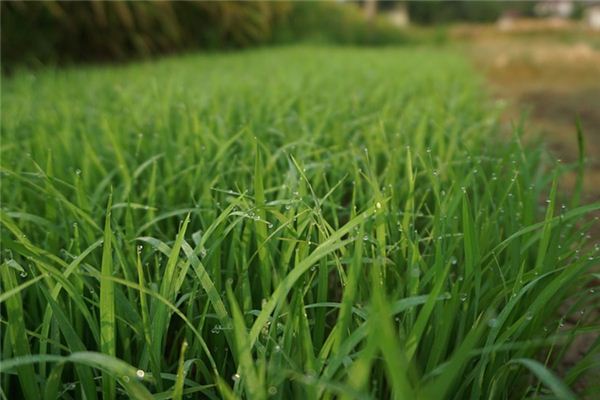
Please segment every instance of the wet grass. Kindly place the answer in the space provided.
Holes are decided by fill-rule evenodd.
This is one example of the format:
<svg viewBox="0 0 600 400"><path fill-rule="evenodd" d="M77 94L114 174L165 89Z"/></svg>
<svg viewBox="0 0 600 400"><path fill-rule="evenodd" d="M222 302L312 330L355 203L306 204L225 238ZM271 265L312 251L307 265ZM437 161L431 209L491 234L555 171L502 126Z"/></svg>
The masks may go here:
<svg viewBox="0 0 600 400"><path fill-rule="evenodd" d="M577 189L568 199L557 196L560 175L583 166L550 163L540 147L525 147L520 143L521 127L515 126L513 141L498 139L498 111L488 106L478 79L465 61L441 50L407 49L347 49L296 47L206 56L192 56L115 68L89 68L17 74L2 81L2 291L0 295L2 340L2 398L48 399L141 398L418 398L575 398L572 387L589 372L598 369L598 339L580 361L558 377L557 370L567 348L579 335L600 330L596 308L600 291L592 285L599 247L584 252L587 229L596 222L588 216L599 204L580 205Z"/></svg>

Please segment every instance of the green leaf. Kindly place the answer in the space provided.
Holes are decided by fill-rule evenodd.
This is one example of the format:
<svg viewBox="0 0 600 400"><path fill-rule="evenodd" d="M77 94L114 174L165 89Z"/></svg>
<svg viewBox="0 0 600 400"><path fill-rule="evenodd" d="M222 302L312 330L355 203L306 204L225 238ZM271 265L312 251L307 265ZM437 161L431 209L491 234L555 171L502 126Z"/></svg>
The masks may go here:
<svg viewBox="0 0 600 400"><path fill-rule="evenodd" d="M574 393L557 377L542 364L535 360L523 358L519 358L510 361L509 364L520 364L526 367L538 377L542 383L543 383L561 400L573 400L577 399Z"/></svg>
<svg viewBox="0 0 600 400"><path fill-rule="evenodd" d="M100 282L100 349L105 355L113 357L116 355L115 293L114 284L111 280L105 279ZM109 195L105 221L101 273L103 277L112 277L113 272L112 245L111 216L112 195ZM103 391L104 399L114 399L116 395L115 379L109 374L103 374Z"/></svg>

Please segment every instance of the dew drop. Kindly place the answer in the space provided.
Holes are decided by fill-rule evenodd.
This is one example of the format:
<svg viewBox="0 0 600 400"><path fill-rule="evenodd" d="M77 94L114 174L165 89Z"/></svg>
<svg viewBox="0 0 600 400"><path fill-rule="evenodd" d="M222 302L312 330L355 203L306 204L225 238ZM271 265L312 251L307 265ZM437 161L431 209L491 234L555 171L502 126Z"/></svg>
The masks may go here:
<svg viewBox="0 0 600 400"><path fill-rule="evenodd" d="M145 375L145 371L144 371L140 369L139 368L136 372L136 376L140 379L143 379Z"/></svg>
<svg viewBox="0 0 600 400"><path fill-rule="evenodd" d="M233 376L232 374L232 379L235 383L236 382L240 380L240 374L236 373Z"/></svg>

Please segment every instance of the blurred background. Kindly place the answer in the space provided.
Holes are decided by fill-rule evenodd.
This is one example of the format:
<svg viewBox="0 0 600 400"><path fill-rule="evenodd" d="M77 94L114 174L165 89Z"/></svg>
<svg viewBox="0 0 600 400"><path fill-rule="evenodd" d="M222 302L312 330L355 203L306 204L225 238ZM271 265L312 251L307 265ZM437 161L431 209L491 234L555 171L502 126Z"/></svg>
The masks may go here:
<svg viewBox="0 0 600 400"><path fill-rule="evenodd" d="M294 1L258 2L227 1L213 2L190 1L124 2L1 1L1 51L3 76L16 70L87 63L126 62L184 52L234 51L257 46L284 45L304 42L356 46L438 46L464 53L485 77L492 96L507 103L506 121L514 121L525 115L529 130L542 132L547 145L564 161L574 161L577 156L574 121L580 118L587 140L587 153L590 160L590 172L587 176L587 186L592 199L600 199L600 168L597 158L600 153L600 7L600 1L541 0L536 1L347 1L298 2Z"/></svg>
<svg viewBox="0 0 600 400"><path fill-rule="evenodd" d="M1 1L2 37L2 64L5 69L22 63L30 66L87 61L118 61L183 51L199 50L232 49L271 44L280 44L304 41L362 45L392 45L424 40L445 41L451 33L449 28L459 23L491 24L503 31L523 32L559 30L568 35L572 29L595 31L600 29L600 2L555 0L529 1L381 1L374 0L305 2L285 1L219 1L159 1L106 2L102 1L77 2L67 1ZM466 37L471 33L463 30L461 34Z"/></svg>

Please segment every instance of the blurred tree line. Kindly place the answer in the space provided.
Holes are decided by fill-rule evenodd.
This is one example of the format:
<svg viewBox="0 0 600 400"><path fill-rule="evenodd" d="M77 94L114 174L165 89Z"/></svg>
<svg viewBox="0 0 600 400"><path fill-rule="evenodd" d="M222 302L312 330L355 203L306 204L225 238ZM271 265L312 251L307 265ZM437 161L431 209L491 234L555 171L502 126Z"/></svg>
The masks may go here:
<svg viewBox="0 0 600 400"><path fill-rule="evenodd" d="M510 12L525 16L532 16L535 4L535 1L489 1L455 0L451 1L445 0L436 0L434 1L413 1L407 3L409 13L411 21L422 24L447 23L456 21L475 22L495 22L504 12Z"/></svg>
<svg viewBox="0 0 600 400"><path fill-rule="evenodd" d="M454 22L495 22L503 13L508 12L524 16L532 16L536 2L531 0L527 1L493 0L428 0L424 1L378 1L380 10L389 10L395 8L400 2L406 7L411 23L422 24L420 25L442 24ZM361 3L366 0L360 0Z"/></svg>
<svg viewBox="0 0 600 400"><path fill-rule="evenodd" d="M388 44L405 42L405 35L382 18L367 21L356 4L340 4L329 2L260 1L256 2L234 1L204 2L200 1L184 2L159 1L111 2L95 1L85 2L53 1L42 2L1 1L1 44L2 66L5 71L15 65L25 64L30 66L85 61L120 60L194 49L210 49L237 48L270 43L283 43L307 39L352 44Z"/></svg>

